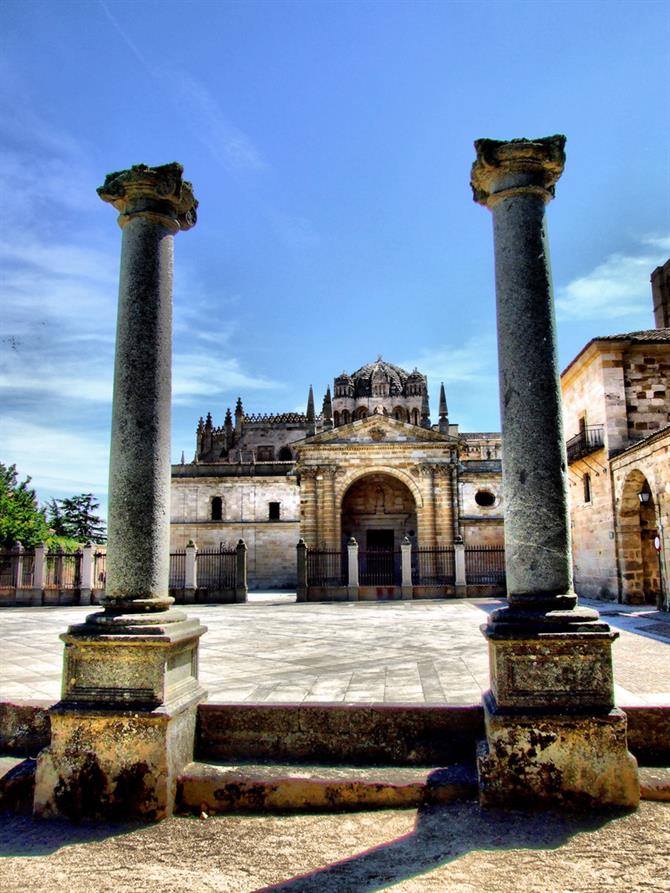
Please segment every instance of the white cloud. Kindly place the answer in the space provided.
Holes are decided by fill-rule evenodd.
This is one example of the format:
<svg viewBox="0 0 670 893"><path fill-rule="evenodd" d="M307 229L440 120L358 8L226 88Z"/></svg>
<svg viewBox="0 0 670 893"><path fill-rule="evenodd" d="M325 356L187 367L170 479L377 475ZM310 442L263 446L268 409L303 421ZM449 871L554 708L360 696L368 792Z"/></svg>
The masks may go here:
<svg viewBox="0 0 670 893"><path fill-rule="evenodd" d="M260 390L273 390L281 387L280 383L250 374L241 369L238 360L230 357L224 359L218 354L194 353L182 353L175 355L173 365L173 402L182 404L190 402L193 398L223 394L233 391Z"/></svg>
<svg viewBox="0 0 670 893"><path fill-rule="evenodd" d="M440 382L444 382L445 386L467 382L497 385L497 352L495 336L492 334L473 337L463 344L456 347L447 346L421 351L417 358L401 363L402 367L408 369L417 368L428 377L430 389L435 392Z"/></svg>
<svg viewBox="0 0 670 893"><path fill-rule="evenodd" d="M670 250L670 236L651 235L642 239L640 254L615 253L607 257L605 261L583 276L574 279L566 285L557 289L556 305L559 318L566 320L602 319L622 317L642 313L650 306L650 274L654 268L666 261Z"/></svg>
<svg viewBox="0 0 670 893"><path fill-rule="evenodd" d="M101 432L99 437L62 430L54 426L25 421L21 418L9 416L3 419L2 455L0 459L6 463L16 462L21 475L30 474L41 502L45 502L51 495L70 495L83 492L92 492L100 498L107 490L108 461L109 451L108 435Z"/></svg>

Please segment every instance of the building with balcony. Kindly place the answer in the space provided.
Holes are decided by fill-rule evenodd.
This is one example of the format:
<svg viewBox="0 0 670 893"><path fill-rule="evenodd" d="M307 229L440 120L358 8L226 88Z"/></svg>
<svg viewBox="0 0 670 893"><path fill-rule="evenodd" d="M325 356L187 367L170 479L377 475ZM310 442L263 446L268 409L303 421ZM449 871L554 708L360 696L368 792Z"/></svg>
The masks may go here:
<svg viewBox="0 0 670 893"><path fill-rule="evenodd" d="M668 324L668 288L670 261L652 273L652 290L656 328L593 338L564 370L561 377L569 475L575 587L580 595L630 603L651 603L668 607L668 582L670 571L670 328Z"/></svg>

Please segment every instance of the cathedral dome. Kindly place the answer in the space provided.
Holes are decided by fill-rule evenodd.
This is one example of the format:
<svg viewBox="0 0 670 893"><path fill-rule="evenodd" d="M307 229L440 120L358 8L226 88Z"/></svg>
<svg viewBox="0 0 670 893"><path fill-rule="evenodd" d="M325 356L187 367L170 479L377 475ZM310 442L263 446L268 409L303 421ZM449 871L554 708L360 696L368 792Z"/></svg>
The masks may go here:
<svg viewBox="0 0 670 893"><path fill-rule="evenodd" d="M383 387L387 395L402 395L409 375L404 369L385 361L379 356L375 362L365 365L351 375L355 390L356 396L371 396L375 391Z"/></svg>

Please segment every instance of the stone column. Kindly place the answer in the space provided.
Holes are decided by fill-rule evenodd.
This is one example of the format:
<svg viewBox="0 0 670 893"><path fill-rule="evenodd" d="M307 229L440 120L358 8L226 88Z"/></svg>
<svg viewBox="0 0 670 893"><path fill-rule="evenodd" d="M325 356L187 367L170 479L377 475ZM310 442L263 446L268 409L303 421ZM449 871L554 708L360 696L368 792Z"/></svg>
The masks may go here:
<svg viewBox="0 0 670 893"><path fill-rule="evenodd" d="M308 598L307 553L307 546L304 539L301 537L296 547L297 553L297 602L306 602Z"/></svg>
<svg viewBox="0 0 670 893"><path fill-rule="evenodd" d="M411 600L413 596L411 557L412 546L409 537L405 536L401 543L401 591L402 599L406 599Z"/></svg>
<svg viewBox="0 0 670 893"><path fill-rule="evenodd" d="M90 605L92 592L94 583L94 548L92 542L87 542L83 550L82 556L79 605Z"/></svg>
<svg viewBox="0 0 670 893"><path fill-rule="evenodd" d="M46 578L46 561L47 547L45 543L41 543L35 546L33 585L31 604L35 606L43 604Z"/></svg>
<svg viewBox="0 0 670 893"><path fill-rule="evenodd" d="M493 215L496 281L500 392L503 438L503 479L508 606L493 613L483 631L489 642L491 689L484 698L487 745L479 760L480 798L485 805L518 801L635 806L639 798L636 764L626 747L626 715L614 708L611 645L615 635L593 610L578 608L572 582L565 447L562 423L555 326L545 212L563 168L565 137L557 136L536 140L478 140L471 179L475 201L489 207Z"/></svg>
<svg viewBox="0 0 670 893"><path fill-rule="evenodd" d="M348 566L348 584L347 588L349 601L357 601L359 598L359 547L357 542L352 535L347 544Z"/></svg>
<svg viewBox="0 0 670 893"><path fill-rule="evenodd" d="M244 540L240 539L236 547L236 576L235 603L246 603L248 592L247 573L247 564L248 548Z"/></svg>
<svg viewBox="0 0 670 893"><path fill-rule="evenodd" d="M466 596L466 587L467 583L466 574L465 551L465 544L461 541L454 541L454 556L455 588L457 596L462 597Z"/></svg>
<svg viewBox="0 0 670 893"><path fill-rule="evenodd" d="M193 541L189 541L186 546L185 551L185 568L184 591L184 603L194 603L197 589L197 546Z"/></svg>
<svg viewBox="0 0 670 893"><path fill-rule="evenodd" d="M41 753L37 765L34 810L37 815L63 815L70 818L162 818L174 810L177 775L192 758L197 704L206 695L197 680L197 642L206 629L171 606L169 594L169 532L172 259L173 235L194 225L196 204L190 184L182 180L182 167L176 163L154 168L141 165L108 176L98 193L119 211L119 223L123 231L112 418L106 591L103 611L89 616L84 624L72 626L62 637L65 649L61 700L51 711L52 745Z"/></svg>

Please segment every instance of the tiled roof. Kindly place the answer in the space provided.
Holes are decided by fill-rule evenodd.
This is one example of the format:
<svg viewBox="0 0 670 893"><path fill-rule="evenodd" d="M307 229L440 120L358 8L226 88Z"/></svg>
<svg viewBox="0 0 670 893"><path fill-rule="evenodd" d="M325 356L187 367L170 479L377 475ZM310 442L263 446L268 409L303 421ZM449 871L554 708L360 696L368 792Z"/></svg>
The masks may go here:
<svg viewBox="0 0 670 893"><path fill-rule="evenodd" d="M670 328L656 328L613 335L598 336L591 341L609 341L626 340L634 342L661 343L670 342Z"/></svg>

